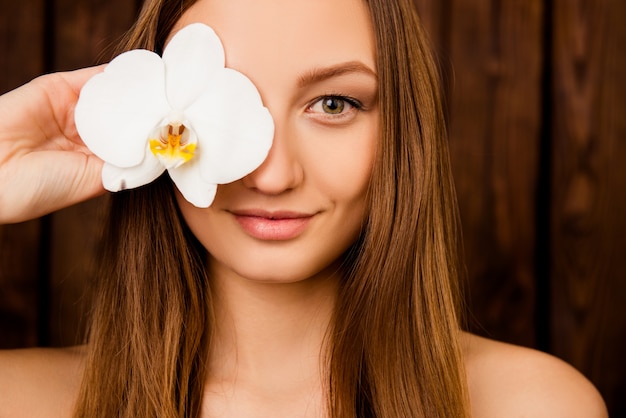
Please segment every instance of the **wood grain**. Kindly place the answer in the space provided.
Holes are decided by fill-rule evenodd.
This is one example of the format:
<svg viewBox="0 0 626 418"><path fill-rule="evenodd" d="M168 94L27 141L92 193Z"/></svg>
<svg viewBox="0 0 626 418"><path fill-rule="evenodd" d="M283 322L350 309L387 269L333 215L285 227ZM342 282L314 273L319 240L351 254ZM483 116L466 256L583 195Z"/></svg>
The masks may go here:
<svg viewBox="0 0 626 418"><path fill-rule="evenodd" d="M44 39L46 27L44 12L44 0L23 0L18 2L14 1L2 0L0 4L0 60L0 94L8 91L20 85L45 72L45 60Z"/></svg>
<svg viewBox="0 0 626 418"><path fill-rule="evenodd" d="M96 262L99 255L101 232L105 216L106 196L68 208L51 215L50 262L49 270L50 278L50 311L48 319L49 335L48 345L57 346L71 345L82 342L86 317L90 305L87 289L95 274ZM116 43L122 35L131 25L137 12L137 6L134 1L122 0L94 1L56 0L53 16L55 41L58 46L54 52L54 71L68 70L107 62L111 59L116 48Z"/></svg>
<svg viewBox="0 0 626 418"><path fill-rule="evenodd" d="M552 299L553 351L587 374L597 384L611 407L611 416L626 416L625 387L626 363L623 359L623 347L626 337L626 316L623 312L623 302L626 297L626 157L626 83L624 79L626 63L622 48L626 41L623 19L626 15L626 4L620 1L600 0L554 1L553 102L552 186Z"/></svg>
<svg viewBox="0 0 626 418"><path fill-rule="evenodd" d="M40 251L41 221L31 221L24 224L0 226L0 348L8 348L34 346L40 342L40 335L41 331L38 326L40 318L42 305L40 299L41 289L46 285L40 281Z"/></svg>
<svg viewBox="0 0 626 418"><path fill-rule="evenodd" d="M454 70L454 83L450 92L450 143L453 167L461 211L470 291L470 308L474 317L473 328L477 332L508 341L531 346L537 341L534 326L535 300L535 210L542 113L541 99L543 2L539 0L495 1L453 0L450 7L450 57Z"/></svg>
<svg viewBox="0 0 626 418"><path fill-rule="evenodd" d="M0 348L6 348L36 345L40 340L40 334L46 332L38 327L40 317L43 315L40 302L41 289L46 287L40 274L42 260L40 256L42 220L13 225L0 226ZM44 34L45 28L43 0L25 0L17 2L3 0L0 4L0 93L10 90L45 72L44 51Z"/></svg>

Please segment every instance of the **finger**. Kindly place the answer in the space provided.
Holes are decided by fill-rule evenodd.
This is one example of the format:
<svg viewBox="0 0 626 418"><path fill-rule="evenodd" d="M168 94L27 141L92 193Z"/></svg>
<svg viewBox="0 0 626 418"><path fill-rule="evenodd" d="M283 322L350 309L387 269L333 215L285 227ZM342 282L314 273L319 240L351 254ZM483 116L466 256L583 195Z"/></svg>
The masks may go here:
<svg viewBox="0 0 626 418"><path fill-rule="evenodd" d="M92 77L97 74L103 71L107 64L104 64L96 66L83 68L77 70L57 73L72 89L76 94L78 94L83 85Z"/></svg>

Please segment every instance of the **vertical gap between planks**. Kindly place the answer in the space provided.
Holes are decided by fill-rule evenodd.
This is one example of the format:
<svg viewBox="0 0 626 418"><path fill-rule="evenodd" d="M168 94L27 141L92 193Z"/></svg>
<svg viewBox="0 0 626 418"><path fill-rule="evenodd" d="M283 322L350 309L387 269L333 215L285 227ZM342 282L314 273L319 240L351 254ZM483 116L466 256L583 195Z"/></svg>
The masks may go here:
<svg viewBox="0 0 626 418"><path fill-rule="evenodd" d="M541 84L541 101L542 105L541 116L538 175L537 177L535 258L536 262L535 273L536 302L535 307L535 328L537 348L548 353L551 349L551 311L550 307L551 295L551 252L552 172L553 120L553 87L552 83L553 71L553 0L545 0L543 15L543 61L542 65L543 69Z"/></svg>
<svg viewBox="0 0 626 418"><path fill-rule="evenodd" d="M37 275L37 346L48 346L50 342L50 323L49 319L51 311L50 296L51 298L50 253L52 215L45 215L40 220L41 227L40 229L39 252ZM56 44L54 15L55 5L55 0L47 0L40 2L43 9L43 67L44 73L49 73L53 71L55 65L54 60Z"/></svg>

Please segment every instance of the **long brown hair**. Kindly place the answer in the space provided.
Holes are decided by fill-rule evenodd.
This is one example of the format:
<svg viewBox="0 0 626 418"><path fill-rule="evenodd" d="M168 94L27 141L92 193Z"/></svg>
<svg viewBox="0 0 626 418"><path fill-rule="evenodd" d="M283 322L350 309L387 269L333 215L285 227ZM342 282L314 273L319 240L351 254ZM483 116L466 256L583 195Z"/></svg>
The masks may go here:
<svg viewBox="0 0 626 418"><path fill-rule="evenodd" d="M469 417L469 407L459 337L458 303L457 212L448 159L445 130L437 72L418 19L410 0L368 0L376 36L380 110L380 143L368 193L370 210L363 232L347 254L344 265L346 269L328 339L328 358L322 358L328 374L328 409L330 417ZM199 417L212 328L211 291L205 264L206 252L185 225L177 207L171 183L165 175L152 185L112 195L107 245L90 329L87 362L76 411L78 417L110 416L127 417ZM147 0L123 49L146 48L161 52L166 37L179 17L195 0Z"/></svg>
<svg viewBox="0 0 626 418"><path fill-rule="evenodd" d="M448 155L438 72L417 15L410 1L368 0L376 38L381 121L380 144L369 190L370 206L369 218L362 238L355 248L354 262L338 297L330 367L332 405L337 416L380 417L469 417L469 406L460 343L457 239L457 208ZM350 397L338 395L352 393Z"/></svg>

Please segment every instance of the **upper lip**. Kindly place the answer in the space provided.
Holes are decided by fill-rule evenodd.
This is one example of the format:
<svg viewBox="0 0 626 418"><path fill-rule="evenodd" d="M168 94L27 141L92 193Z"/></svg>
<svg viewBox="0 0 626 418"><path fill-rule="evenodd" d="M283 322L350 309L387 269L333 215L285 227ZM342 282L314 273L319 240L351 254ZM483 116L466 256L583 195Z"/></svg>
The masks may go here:
<svg viewBox="0 0 626 418"><path fill-rule="evenodd" d="M243 216L264 218L272 220L291 219L306 218L314 215L310 213L288 210L279 210L271 211L273 210L255 209L238 209L236 210L230 210L229 212L236 216Z"/></svg>

